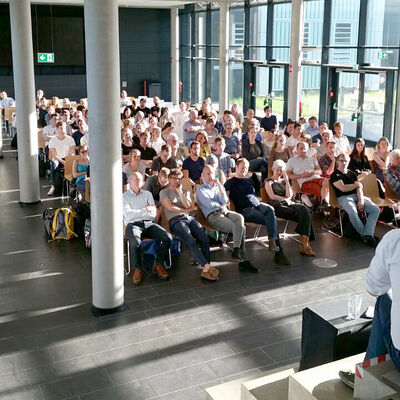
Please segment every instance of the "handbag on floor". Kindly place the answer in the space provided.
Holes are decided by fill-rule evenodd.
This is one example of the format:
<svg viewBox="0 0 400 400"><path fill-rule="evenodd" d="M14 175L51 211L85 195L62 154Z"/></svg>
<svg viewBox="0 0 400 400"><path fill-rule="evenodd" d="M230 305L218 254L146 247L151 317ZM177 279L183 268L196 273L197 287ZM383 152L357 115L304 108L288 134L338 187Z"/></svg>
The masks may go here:
<svg viewBox="0 0 400 400"><path fill-rule="evenodd" d="M45 230L48 236L50 237L49 242L56 240L69 240L78 237L74 230L74 221L76 214L74 210L70 207L61 207L55 210L52 208L47 209L43 212L42 219L44 223Z"/></svg>

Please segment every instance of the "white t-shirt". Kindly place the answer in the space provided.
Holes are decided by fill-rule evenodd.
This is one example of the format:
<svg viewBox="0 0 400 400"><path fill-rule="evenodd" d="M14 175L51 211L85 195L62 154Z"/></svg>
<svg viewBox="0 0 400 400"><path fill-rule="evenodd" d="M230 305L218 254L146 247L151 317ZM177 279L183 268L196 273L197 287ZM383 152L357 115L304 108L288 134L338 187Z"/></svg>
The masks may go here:
<svg viewBox="0 0 400 400"><path fill-rule="evenodd" d="M312 170L319 169L319 166L317 161L315 158L306 156L304 159L298 156L294 156L288 160L287 166L287 170L291 171L297 175L302 173L308 170ZM306 178L301 178L297 179L299 186L301 187L303 183L311 180L320 178L320 175L315 174L310 177Z"/></svg>
<svg viewBox="0 0 400 400"><path fill-rule="evenodd" d="M396 349L400 350L400 229L395 229L390 231L385 235L377 246L375 254L365 275L365 282L368 290L371 294L379 296L385 294L391 289L392 306L391 311L391 336L393 344Z"/></svg>
<svg viewBox="0 0 400 400"><path fill-rule="evenodd" d="M65 135L65 139L61 140L56 136L52 138L49 142L49 149L55 149L56 151L57 156L64 159L67 155L70 155L69 149L70 151L71 146L75 147L75 142L73 138L67 135Z"/></svg>
<svg viewBox="0 0 400 400"><path fill-rule="evenodd" d="M87 131L84 136L81 137L80 144L82 146L87 146L89 149L89 134Z"/></svg>
<svg viewBox="0 0 400 400"><path fill-rule="evenodd" d="M183 139L183 127L184 123L188 120L189 116L189 112L185 111L183 112L179 111L177 112L172 114L175 120L174 127L174 131L178 136L181 142Z"/></svg>
<svg viewBox="0 0 400 400"><path fill-rule="evenodd" d="M291 136L287 139L286 146L291 147L292 147L296 148L297 144L300 141L293 136Z"/></svg>
<svg viewBox="0 0 400 400"><path fill-rule="evenodd" d="M336 143L335 149L335 153L334 154L336 158L339 154L343 153L347 154L347 151L349 147L349 141L347 137L342 135L340 138L339 138L335 136L333 138Z"/></svg>
<svg viewBox="0 0 400 400"><path fill-rule="evenodd" d="M46 145L50 144L48 140L46 140L46 136L53 136L53 137L57 135L57 128L55 127L50 126L52 125L48 125L44 127L42 131L42 135L46 142Z"/></svg>

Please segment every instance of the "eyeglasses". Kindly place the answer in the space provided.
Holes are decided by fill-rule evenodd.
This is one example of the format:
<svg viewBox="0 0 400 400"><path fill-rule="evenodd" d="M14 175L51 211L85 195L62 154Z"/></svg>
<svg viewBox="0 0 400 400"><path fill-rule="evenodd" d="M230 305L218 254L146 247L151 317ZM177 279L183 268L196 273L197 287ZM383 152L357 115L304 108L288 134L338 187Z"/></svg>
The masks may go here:
<svg viewBox="0 0 400 400"><path fill-rule="evenodd" d="M82 154L87 153L88 153L88 150L84 150L79 152Z"/></svg>

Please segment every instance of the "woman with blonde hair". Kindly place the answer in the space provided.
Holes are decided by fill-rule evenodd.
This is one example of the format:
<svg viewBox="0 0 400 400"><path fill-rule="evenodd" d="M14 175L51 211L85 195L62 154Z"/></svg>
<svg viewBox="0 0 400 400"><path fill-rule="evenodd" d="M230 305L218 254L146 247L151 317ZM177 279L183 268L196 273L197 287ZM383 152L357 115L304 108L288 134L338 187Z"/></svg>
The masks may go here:
<svg viewBox="0 0 400 400"><path fill-rule="evenodd" d="M204 131L201 131L196 134L195 141L199 142L200 144L200 157L206 160L206 159L211 153L210 147L209 147L207 135Z"/></svg>
<svg viewBox="0 0 400 400"><path fill-rule="evenodd" d="M381 137L378 141L376 145L376 150L373 155L373 160L372 162L377 179L383 183L384 183L384 174L389 164L389 159L388 155L392 149L391 145L389 141L386 137Z"/></svg>
<svg viewBox="0 0 400 400"><path fill-rule="evenodd" d="M315 256L315 253L311 247L309 241L314 239L314 234L311 217L311 212L305 205L296 203L291 200L293 193L286 171L286 163L282 160L276 160L272 166L273 175L264 182L264 187L270 200L270 204L274 207L276 217L294 221L298 223L295 231L301 235L300 253L309 256Z"/></svg>

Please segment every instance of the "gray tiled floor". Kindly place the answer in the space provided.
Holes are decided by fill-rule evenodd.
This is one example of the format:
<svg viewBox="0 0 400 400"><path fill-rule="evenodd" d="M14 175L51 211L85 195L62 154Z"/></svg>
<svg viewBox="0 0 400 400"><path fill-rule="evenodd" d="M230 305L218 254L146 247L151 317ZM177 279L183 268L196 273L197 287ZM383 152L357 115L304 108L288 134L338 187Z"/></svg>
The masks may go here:
<svg viewBox="0 0 400 400"><path fill-rule="evenodd" d="M227 249L213 252L212 258L221 271L222 278L218 283L210 284L199 279L199 270L184 263L190 256L175 259L170 282L161 282L147 275L142 287L136 287L126 279L126 297L129 308L126 312L96 319L90 312L91 288L90 252L77 241L49 244L45 239L40 215L45 208L57 204L52 201L44 201L38 206L20 207L18 201L17 182L17 163L11 152L7 154L0 162L0 200L2 209L0 223L0 399L15 400L83 400L124 399L193 400L204 399L206 387L298 359L300 354L301 310L311 304L333 304L354 291L364 291L362 275L373 253L371 249L358 242L346 239L341 240L320 231L317 219L315 223L318 239L313 245L319 256L337 259L339 268L330 270L320 269L312 265L312 260L299 255L296 242L286 239L283 243L293 263L287 267L279 267L273 263L271 254L255 242L248 245L250 259L262 269L259 275L240 274ZM387 229L379 226L379 236ZM42 188L44 200L46 189Z"/></svg>

